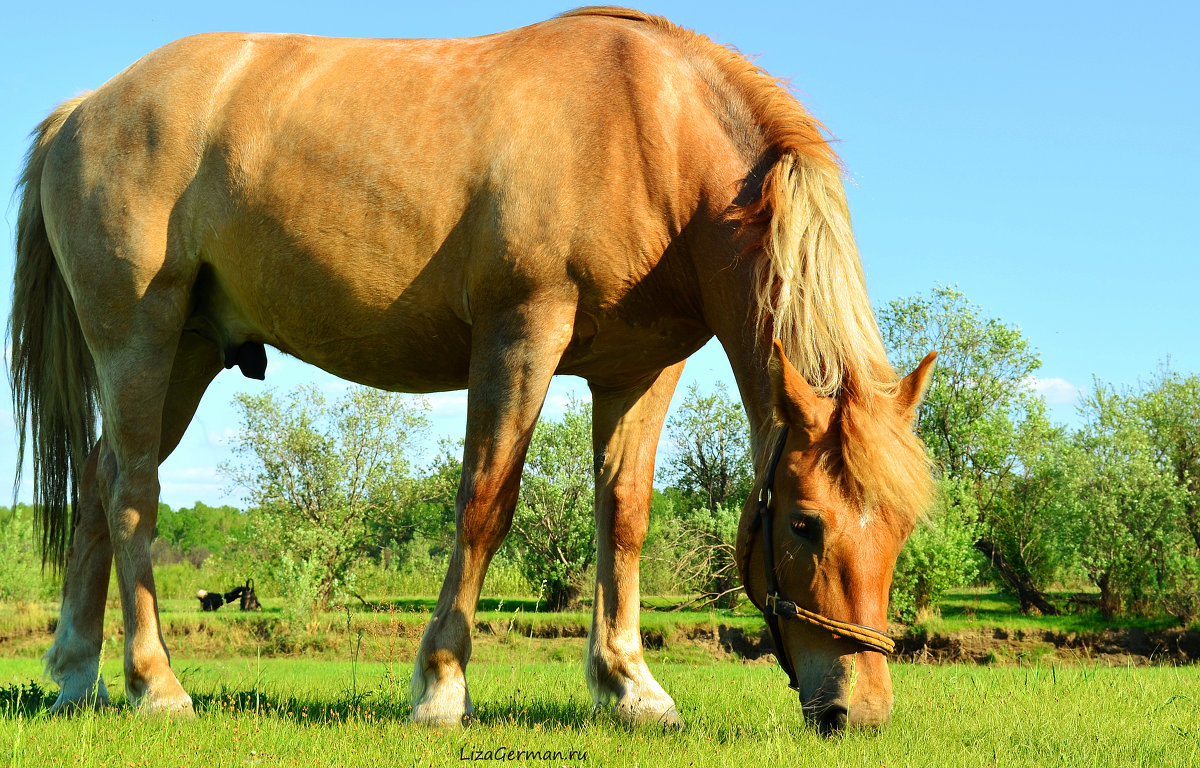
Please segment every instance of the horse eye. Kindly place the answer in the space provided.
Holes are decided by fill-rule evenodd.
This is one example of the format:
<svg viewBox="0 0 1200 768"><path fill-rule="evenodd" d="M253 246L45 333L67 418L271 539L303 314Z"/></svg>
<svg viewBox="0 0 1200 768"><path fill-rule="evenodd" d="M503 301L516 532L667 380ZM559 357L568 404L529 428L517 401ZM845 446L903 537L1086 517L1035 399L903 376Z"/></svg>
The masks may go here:
<svg viewBox="0 0 1200 768"><path fill-rule="evenodd" d="M819 537L821 524L819 516L810 512L804 512L791 515L791 527L793 534L811 540L815 540Z"/></svg>

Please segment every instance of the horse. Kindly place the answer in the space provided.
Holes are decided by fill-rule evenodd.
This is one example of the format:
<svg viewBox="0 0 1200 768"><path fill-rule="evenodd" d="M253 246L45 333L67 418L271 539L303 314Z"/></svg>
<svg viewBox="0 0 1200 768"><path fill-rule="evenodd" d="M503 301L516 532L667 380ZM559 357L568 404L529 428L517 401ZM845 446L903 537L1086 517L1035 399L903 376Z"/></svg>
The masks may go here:
<svg viewBox="0 0 1200 768"><path fill-rule="evenodd" d="M222 33L186 37L148 54L98 88L61 104L34 132L21 178L10 366L22 456L28 431L44 561L64 569L60 620L44 666L60 687L55 712L108 703L98 668L109 566L115 560L125 632L124 681L127 698L143 711L193 716L192 702L173 673L160 626L150 555L159 492L158 465L174 450L208 384L227 365L260 375L264 344L360 384L407 393L468 389L468 411L454 545L442 589L417 651L410 692L413 722L460 725L475 716L466 677L475 609L488 565L510 527L526 450L553 374L577 375L588 381L594 413L596 582L584 673L595 704L632 723L680 724L678 708L644 661L639 630L639 554L645 538L658 435L685 360L715 335L727 354L751 427L757 489L744 508L736 540L737 564L749 599L763 611L804 717L824 731L886 722L893 702L886 630L888 590L897 554L930 497L928 456L912 432L913 415L931 371L932 355L901 379L887 361L853 237L838 158L827 131L781 84L735 51L658 17L623 8L585 8L510 32L462 40L375 40Z"/></svg>

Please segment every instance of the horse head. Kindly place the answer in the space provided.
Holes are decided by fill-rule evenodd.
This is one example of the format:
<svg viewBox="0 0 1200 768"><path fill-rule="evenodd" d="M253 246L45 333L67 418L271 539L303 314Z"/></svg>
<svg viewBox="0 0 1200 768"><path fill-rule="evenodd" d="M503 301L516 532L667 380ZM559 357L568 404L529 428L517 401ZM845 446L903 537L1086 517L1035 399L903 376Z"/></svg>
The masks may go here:
<svg viewBox="0 0 1200 768"><path fill-rule="evenodd" d="M777 341L770 363L773 409L778 425L768 446L771 452L759 474L759 495L750 497L744 510L737 542L737 560L748 596L764 613L777 649L777 657L799 694L805 717L826 732L850 725L883 725L888 719L892 703L892 688L885 655L895 647L886 634L889 589L897 556L929 498L931 484L927 453L912 432L911 422L930 375L934 353L887 393L859 391L850 380L835 398L820 397L788 361Z"/></svg>

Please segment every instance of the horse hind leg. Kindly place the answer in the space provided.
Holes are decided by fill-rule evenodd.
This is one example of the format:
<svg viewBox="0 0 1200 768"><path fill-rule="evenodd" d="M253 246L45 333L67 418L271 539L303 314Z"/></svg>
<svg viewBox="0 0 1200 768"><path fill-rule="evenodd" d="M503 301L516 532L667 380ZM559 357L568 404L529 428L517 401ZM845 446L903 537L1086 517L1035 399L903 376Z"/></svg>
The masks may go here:
<svg viewBox="0 0 1200 768"><path fill-rule="evenodd" d="M59 712L103 706L108 703L107 689L100 672L104 614L113 557L113 547L97 481L101 446L97 442L85 463L80 484L80 498L63 580L61 610L54 641L44 658L47 675L61 687L52 711ZM173 361L170 382L163 412L159 461L165 460L179 442L207 386L222 366L217 346L192 333L184 333Z"/></svg>
<svg viewBox="0 0 1200 768"><path fill-rule="evenodd" d="M43 659L47 676L60 686L60 693L51 710L55 713L106 706L110 699L100 671L104 613L112 561L112 547L105 517L96 486L99 444L91 450L83 469L79 496L63 580L60 614L53 643Z"/></svg>
<svg viewBox="0 0 1200 768"><path fill-rule="evenodd" d="M126 637L124 665L127 698L145 710L191 715L193 704L174 676L160 629L149 551L156 521L159 487L156 467L176 448L208 384L221 369L221 357L215 344L186 331L176 344L166 343L156 349L168 350L135 363L136 352L97 358L103 388L118 393L104 413L104 433L88 461L93 474L85 475L80 497L89 501L75 535L87 534L80 542L91 542L72 554L64 581L62 613L68 629L61 629L46 660L53 679L66 681L55 708L66 709L85 703L99 677L99 643L108 584L109 565L115 552Z"/></svg>
<svg viewBox="0 0 1200 768"><path fill-rule="evenodd" d="M651 384L614 390L592 384L594 448L599 464L596 479L597 563L593 620L588 639L586 676L596 709L609 708L618 718L634 724L649 723L677 726L682 724L674 702L652 675L644 660L639 625L640 591L639 558L648 527L649 507L658 439L672 394L684 366L682 362L661 372Z"/></svg>
<svg viewBox="0 0 1200 768"><path fill-rule="evenodd" d="M456 726L470 722L475 715L464 674L471 652L471 629L486 570L509 529L518 497L520 476L530 439L552 377L569 339L574 306L544 308L527 306L497 313L490 324L484 319L475 323L469 378L467 430L462 476L456 506L456 539L442 590L417 654L410 690L413 722L438 726Z"/></svg>

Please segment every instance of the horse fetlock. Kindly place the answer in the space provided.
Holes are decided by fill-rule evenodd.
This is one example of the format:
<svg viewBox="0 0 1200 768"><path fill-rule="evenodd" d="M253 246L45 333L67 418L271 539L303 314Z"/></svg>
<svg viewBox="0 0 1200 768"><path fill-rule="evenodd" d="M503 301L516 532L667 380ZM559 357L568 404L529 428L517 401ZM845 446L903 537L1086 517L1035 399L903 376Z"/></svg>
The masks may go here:
<svg viewBox="0 0 1200 768"><path fill-rule="evenodd" d="M600 659L593 657L588 665L588 684L593 696L594 709L608 711L620 720L632 725L656 724L677 727L683 724L673 700L653 677L643 663L636 665L632 671L614 670L600 663Z"/></svg>
<svg viewBox="0 0 1200 768"><path fill-rule="evenodd" d="M99 671L100 655L99 648L93 643L86 642L69 631L69 626L63 626L51 647L43 658L45 674L60 687L60 694L51 710L55 712L95 708L107 705L109 701L106 687Z"/></svg>

